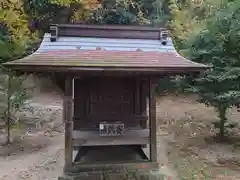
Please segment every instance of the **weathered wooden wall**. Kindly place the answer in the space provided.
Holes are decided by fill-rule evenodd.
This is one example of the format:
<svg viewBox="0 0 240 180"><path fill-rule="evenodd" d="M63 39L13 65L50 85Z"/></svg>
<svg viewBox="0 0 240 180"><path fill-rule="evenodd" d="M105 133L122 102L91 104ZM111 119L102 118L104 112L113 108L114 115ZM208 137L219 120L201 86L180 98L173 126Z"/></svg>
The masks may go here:
<svg viewBox="0 0 240 180"><path fill-rule="evenodd" d="M146 113L146 100L147 92L146 87L144 83L141 79L134 78L118 77L90 77L92 78L76 79L74 83L74 129L78 130L83 129L94 129L98 127L100 121L123 121L126 127L133 127L140 126L141 121L146 121L147 118Z"/></svg>

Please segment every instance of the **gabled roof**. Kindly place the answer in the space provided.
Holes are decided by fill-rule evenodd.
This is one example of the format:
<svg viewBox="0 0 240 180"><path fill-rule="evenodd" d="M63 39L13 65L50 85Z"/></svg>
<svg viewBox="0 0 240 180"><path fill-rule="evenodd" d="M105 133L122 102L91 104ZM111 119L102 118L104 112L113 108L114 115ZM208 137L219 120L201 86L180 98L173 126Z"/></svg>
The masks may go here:
<svg viewBox="0 0 240 180"><path fill-rule="evenodd" d="M87 71L91 70L98 71L126 71L169 72L174 72L199 71L205 69L205 65L193 62L182 57L178 54L173 45L171 38L167 36L166 31L162 29L150 27L133 26L89 25L56 25L51 27L51 33L46 33L38 50L32 54L21 59L6 63L4 65L13 69L16 69L30 71L44 71L48 70L53 71Z"/></svg>

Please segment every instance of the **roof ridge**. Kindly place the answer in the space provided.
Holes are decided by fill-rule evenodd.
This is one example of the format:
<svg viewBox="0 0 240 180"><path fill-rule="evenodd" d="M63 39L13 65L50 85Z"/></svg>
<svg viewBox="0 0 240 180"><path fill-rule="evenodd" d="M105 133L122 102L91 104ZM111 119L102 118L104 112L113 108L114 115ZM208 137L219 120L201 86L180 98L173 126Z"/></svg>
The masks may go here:
<svg viewBox="0 0 240 180"><path fill-rule="evenodd" d="M81 37L87 37L108 38L119 38L136 39L134 38L141 39L149 39L160 40L166 38L167 32L166 28L163 28L151 26L145 26L137 25L139 26L127 25L103 25L83 24L55 24L50 26L51 40L52 41L57 41L58 37L64 36Z"/></svg>

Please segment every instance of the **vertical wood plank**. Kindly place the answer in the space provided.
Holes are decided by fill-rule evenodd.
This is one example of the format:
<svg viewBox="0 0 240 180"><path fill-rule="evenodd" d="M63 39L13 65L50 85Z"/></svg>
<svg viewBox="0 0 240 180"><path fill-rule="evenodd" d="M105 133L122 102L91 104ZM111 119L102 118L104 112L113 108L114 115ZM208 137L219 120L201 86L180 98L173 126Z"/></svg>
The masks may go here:
<svg viewBox="0 0 240 180"><path fill-rule="evenodd" d="M84 100L84 109L85 117L89 116L91 107L91 102L90 104L91 100L91 86L90 88L91 84L88 82L91 80L87 81L85 79L84 83L85 87L84 88L83 86L85 95Z"/></svg>
<svg viewBox="0 0 240 180"><path fill-rule="evenodd" d="M140 80L141 79L137 78L135 80L135 98L134 96L135 102L134 104L135 108L134 106L135 114L136 115L140 115Z"/></svg>
<svg viewBox="0 0 240 180"><path fill-rule="evenodd" d="M147 114L147 99L146 99L148 95L147 90L148 86L147 88L148 84L147 82L145 79L141 79L140 88L140 111L142 116L146 116ZM147 120L143 120L142 122L141 120L141 126L143 129L147 128Z"/></svg>
<svg viewBox="0 0 240 180"><path fill-rule="evenodd" d="M157 136L156 117L156 77L151 77L149 81L149 119L150 137L150 159L152 162L156 162L157 160L157 140L156 134Z"/></svg>
<svg viewBox="0 0 240 180"><path fill-rule="evenodd" d="M64 98L64 102L63 100L64 105L63 107L64 111L65 131L65 164L64 171L66 172L72 165L72 156L73 151L72 140L73 122L73 90L73 79L71 76L67 76L65 82L65 87Z"/></svg>

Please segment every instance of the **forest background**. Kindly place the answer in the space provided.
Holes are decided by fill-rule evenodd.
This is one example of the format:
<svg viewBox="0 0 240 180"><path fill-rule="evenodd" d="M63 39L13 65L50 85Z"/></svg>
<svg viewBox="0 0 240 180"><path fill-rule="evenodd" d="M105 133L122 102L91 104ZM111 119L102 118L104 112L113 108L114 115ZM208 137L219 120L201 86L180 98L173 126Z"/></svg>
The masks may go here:
<svg viewBox="0 0 240 180"><path fill-rule="evenodd" d="M158 90L162 95L167 92L180 93L198 93L200 102L208 106L214 107L218 113L221 120L215 123L215 127L219 128L219 136L223 139L226 129L235 125L229 124L226 117L226 113L228 109L234 106L239 107L240 101L240 2L236 0L129 0L57 0L5 0L0 3L0 63L9 61L23 57L32 53L38 48L44 33L48 31L50 24L67 23L114 24L130 24L160 26L164 26L168 28L173 39L175 47L181 55L194 61L203 63L212 67L209 70L200 76L177 76L160 79ZM18 80L15 78L11 96L12 104L22 104L26 95ZM7 88L6 78L0 78L2 94L8 94L6 90ZM0 106L5 107L8 103L1 101ZM6 108L1 108L3 116L6 113Z"/></svg>

